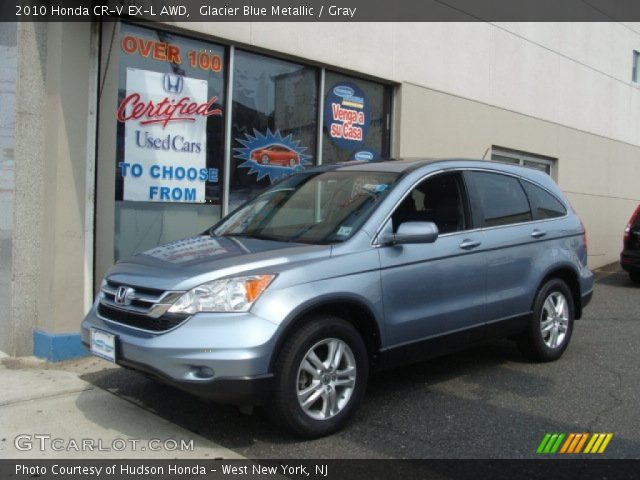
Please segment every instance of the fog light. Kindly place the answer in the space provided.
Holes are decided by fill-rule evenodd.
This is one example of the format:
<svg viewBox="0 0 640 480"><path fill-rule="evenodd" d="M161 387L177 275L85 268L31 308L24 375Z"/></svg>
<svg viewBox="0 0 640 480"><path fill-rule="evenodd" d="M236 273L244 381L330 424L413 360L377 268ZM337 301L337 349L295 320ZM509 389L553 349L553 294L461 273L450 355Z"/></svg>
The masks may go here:
<svg viewBox="0 0 640 480"><path fill-rule="evenodd" d="M211 368L202 366L193 366L191 372L194 378L203 379L213 378L215 374L213 370Z"/></svg>

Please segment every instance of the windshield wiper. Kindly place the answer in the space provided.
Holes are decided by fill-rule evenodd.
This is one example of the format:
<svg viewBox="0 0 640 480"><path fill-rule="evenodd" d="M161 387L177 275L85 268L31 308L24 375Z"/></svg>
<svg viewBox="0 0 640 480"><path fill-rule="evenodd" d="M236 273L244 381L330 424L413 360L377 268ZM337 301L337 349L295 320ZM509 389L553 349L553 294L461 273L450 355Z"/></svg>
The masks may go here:
<svg viewBox="0 0 640 480"><path fill-rule="evenodd" d="M304 228L299 232L288 238L284 241L292 242L298 239L308 232L310 230L316 226L318 224L312 224Z"/></svg>
<svg viewBox="0 0 640 480"><path fill-rule="evenodd" d="M220 237L232 237L249 238L262 240L283 241L284 239L272 236L262 235L243 233L229 233L220 235Z"/></svg>

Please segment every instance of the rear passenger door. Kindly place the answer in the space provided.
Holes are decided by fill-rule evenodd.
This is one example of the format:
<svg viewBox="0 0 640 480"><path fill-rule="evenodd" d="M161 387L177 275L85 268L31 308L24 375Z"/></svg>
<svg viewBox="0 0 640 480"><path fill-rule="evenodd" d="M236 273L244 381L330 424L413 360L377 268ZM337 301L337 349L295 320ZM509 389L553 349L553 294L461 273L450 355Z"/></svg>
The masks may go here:
<svg viewBox="0 0 640 480"><path fill-rule="evenodd" d="M487 313L490 327L488 333L502 334L521 328L532 307L532 302L540 272L535 272L537 258L547 254L548 240L554 234L541 222L535 221L546 215L550 218L565 214L558 211L558 201L553 198L549 199L543 195L546 191L539 192L540 188L515 176L496 172L480 171L470 171L472 202L479 207L480 221L482 225L487 256L487 277L486 281ZM531 190L531 197L539 198L533 208L526 191Z"/></svg>

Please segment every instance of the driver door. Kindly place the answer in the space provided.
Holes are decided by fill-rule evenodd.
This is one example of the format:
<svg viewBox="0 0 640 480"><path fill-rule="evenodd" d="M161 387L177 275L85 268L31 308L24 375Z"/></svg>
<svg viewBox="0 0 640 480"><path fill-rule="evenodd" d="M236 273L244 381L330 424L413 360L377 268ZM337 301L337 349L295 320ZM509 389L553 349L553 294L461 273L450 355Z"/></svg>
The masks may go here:
<svg viewBox="0 0 640 480"><path fill-rule="evenodd" d="M379 248L384 308L387 334L391 346L435 339L446 334L456 332L460 334L455 341L473 340L481 336L481 325L486 322L485 299L487 258L482 243L482 232L473 230L467 192L462 172L447 172L428 177L416 186L398 206L383 229L396 231L400 223L408 221L427 221L436 223L440 233L435 243L391 245Z"/></svg>

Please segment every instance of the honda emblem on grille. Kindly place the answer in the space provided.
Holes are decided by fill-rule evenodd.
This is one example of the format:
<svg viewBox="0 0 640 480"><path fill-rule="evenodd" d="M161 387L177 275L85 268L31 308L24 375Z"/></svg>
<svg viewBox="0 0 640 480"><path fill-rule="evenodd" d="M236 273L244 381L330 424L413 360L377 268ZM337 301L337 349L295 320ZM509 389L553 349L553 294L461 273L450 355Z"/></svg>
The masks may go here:
<svg viewBox="0 0 640 480"><path fill-rule="evenodd" d="M114 299L116 304L121 305L131 305L132 296L134 292L133 288L123 286L119 286L117 290Z"/></svg>

